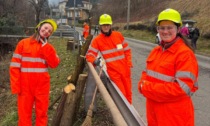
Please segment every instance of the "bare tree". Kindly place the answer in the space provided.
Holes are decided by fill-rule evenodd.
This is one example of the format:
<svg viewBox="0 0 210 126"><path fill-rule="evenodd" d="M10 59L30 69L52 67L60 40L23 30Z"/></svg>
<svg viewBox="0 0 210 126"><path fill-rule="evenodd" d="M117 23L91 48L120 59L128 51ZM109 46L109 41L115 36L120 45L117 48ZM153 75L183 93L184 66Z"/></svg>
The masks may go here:
<svg viewBox="0 0 210 126"><path fill-rule="evenodd" d="M49 8L48 0L29 0L29 1L34 8L35 9L36 17L36 23L38 24L40 21L40 15L41 13L45 8Z"/></svg>
<svg viewBox="0 0 210 126"><path fill-rule="evenodd" d="M26 21L27 22L34 22L34 18L30 18L28 17L29 15L34 17L34 11L30 11L32 10L31 8L29 12L28 10L32 7L30 7L28 0L0 0L0 26L20 26L27 25Z"/></svg>

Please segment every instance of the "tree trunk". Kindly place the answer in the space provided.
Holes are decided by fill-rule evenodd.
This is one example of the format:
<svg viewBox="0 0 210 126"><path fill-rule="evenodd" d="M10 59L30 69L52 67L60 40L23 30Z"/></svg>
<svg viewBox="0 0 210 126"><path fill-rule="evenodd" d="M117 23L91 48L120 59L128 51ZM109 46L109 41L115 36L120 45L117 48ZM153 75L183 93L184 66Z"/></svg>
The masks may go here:
<svg viewBox="0 0 210 126"><path fill-rule="evenodd" d="M76 104L74 102L70 102L70 101L75 99L77 98L73 98L76 97L75 93L70 93L69 96L65 93L63 93L57 109L55 114L53 118L52 125L53 126L59 126L61 123L61 117L62 119L66 117L68 119L70 118L72 114L76 113L78 112L75 109L73 113L70 112L77 107L79 108L79 104ZM68 83L76 84L74 85L78 88L81 87L76 85L80 83L79 82L77 83L78 78L80 74L82 74L85 67L85 61L84 57L88 49L90 44L93 37L92 35L89 35L86 40L85 44L82 46L81 53L79 56L77 65L76 65L74 73L68 81ZM70 108L71 104L75 104L75 108ZM81 97L78 98L77 101L81 101ZM65 115L64 113L64 111L69 111L67 113L65 112ZM81 90L82 89L75 89L77 90ZM82 90L81 92L80 92L82 96ZM66 110L69 109L71 110ZM64 116L63 117L63 113L64 115ZM64 108L65 106L65 110ZM71 96L72 95L74 96ZM68 122L69 124L69 121Z"/></svg>
<svg viewBox="0 0 210 126"><path fill-rule="evenodd" d="M85 62L86 62L84 58L85 57L79 57L78 59L78 63L75 68L74 74L72 76L70 80L68 80L68 83L71 83L76 84L77 80L79 76L79 73L80 75L83 71L85 67ZM93 37L92 35L89 35L86 40L84 45L82 46L81 53L80 55L83 56L85 56L90 44Z"/></svg>
<svg viewBox="0 0 210 126"><path fill-rule="evenodd" d="M80 74L79 77L77 84L76 91L74 92L72 92L67 96L63 111L63 115L62 115L60 126L72 126L74 122L76 119L77 113L79 109L79 106L83 92L85 85L87 77L87 74Z"/></svg>
<svg viewBox="0 0 210 126"><path fill-rule="evenodd" d="M63 93L61 96L60 104L58 105L56 115L55 113L54 118L52 122L52 126L59 126L61 117L62 117L63 111L63 110L65 103L67 95L68 94L74 89L75 91L75 88L73 84L67 84L69 85L65 86Z"/></svg>

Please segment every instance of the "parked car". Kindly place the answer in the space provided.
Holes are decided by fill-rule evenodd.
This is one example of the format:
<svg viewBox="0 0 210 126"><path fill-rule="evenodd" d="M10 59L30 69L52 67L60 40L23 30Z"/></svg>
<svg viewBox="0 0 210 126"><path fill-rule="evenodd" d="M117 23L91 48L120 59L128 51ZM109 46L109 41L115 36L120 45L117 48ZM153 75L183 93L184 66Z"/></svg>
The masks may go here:
<svg viewBox="0 0 210 126"><path fill-rule="evenodd" d="M161 40L159 33L156 34L155 42L156 44L160 44Z"/></svg>
<svg viewBox="0 0 210 126"><path fill-rule="evenodd" d="M60 25L62 24L58 25L58 29L60 30L69 31L67 30L71 31L74 30L71 26L67 25Z"/></svg>

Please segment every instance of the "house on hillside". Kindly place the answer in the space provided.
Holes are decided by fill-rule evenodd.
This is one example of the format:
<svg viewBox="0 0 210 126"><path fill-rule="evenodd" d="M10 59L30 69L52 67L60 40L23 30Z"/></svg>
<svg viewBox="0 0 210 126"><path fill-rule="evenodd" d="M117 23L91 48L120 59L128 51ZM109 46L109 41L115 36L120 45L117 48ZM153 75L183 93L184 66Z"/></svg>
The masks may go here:
<svg viewBox="0 0 210 126"><path fill-rule="evenodd" d="M60 24L64 24L64 25L68 24L67 18L66 15L66 10L65 12L66 5L68 1L69 0L62 0L61 2L60 0L58 7L60 14L60 18L57 23Z"/></svg>
<svg viewBox="0 0 210 126"><path fill-rule="evenodd" d="M74 20L76 25L77 24L79 20L84 20L88 19L89 15L89 11L92 9L92 5L91 3L87 1L77 0L73 1L75 0L68 0L68 1L66 5L65 12L66 10L66 15L68 22L69 25L74 25Z"/></svg>
<svg viewBox="0 0 210 126"><path fill-rule="evenodd" d="M67 0L64 0L60 1L57 7L54 7L50 9L51 13L51 19L52 17L55 21L56 19L56 21L58 25L63 24L68 24L66 16L65 7L66 9L66 3L69 1Z"/></svg>
<svg viewBox="0 0 210 126"><path fill-rule="evenodd" d="M75 24L76 24L81 20L87 20L89 17L89 13L92 8L92 6L91 2L88 1L90 0L60 0L58 7L51 9L51 17L56 20L58 25L63 24L67 24L73 26L75 20ZM75 6L74 4L75 1Z"/></svg>

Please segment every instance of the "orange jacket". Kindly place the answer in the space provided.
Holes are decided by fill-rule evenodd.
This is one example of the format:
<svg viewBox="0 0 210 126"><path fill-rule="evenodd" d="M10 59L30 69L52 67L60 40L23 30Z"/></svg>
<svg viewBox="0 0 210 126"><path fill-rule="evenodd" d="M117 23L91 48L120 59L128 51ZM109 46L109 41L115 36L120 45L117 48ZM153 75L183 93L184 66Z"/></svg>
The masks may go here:
<svg viewBox="0 0 210 126"><path fill-rule="evenodd" d="M115 83L127 99L132 105L132 92L131 75L130 68L132 67L131 54L131 50L129 47L127 42L125 42L124 37L119 32L113 31L110 36L106 36L103 34L102 33L97 36L92 42L87 52L86 57L87 61L93 63L96 59L99 51L101 53L106 63L107 71L111 80Z"/></svg>
<svg viewBox="0 0 210 126"><path fill-rule="evenodd" d="M33 90L34 88L28 85L32 85L41 86L40 89L44 92L49 89L50 78L48 72L48 67L54 68L57 67L60 61L53 46L48 43L43 47L41 47L41 43L39 43L34 39L32 37L21 40L20 42L19 42L13 55L10 66L10 73L11 89L13 94L17 94L24 90L29 90L25 88L31 87ZM46 93L50 93L48 92L46 92Z"/></svg>
<svg viewBox="0 0 210 126"><path fill-rule="evenodd" d="M146 70L142 72L142 76L139 82L138 87L139 91L147 98L147 114L148 122L151 126L156 125L160 126L169 125L173 126L176 125L182 126L186 126L186 124L190 124L189 126L194 125L194 120L193 107L191 99L191 95L198 89L198 65L197 60L194 54L185 44L181 38L178 38L176 42L167 49L165 50L160 46L155 47L150 54L147 59L146 64ZM184 113L189 113L186 115L182 113ZM168 120L172 122L167 123ZM179 114L180 118L177 118Z"/></svg>
<svg viewBox="0 0 210 126"><path fill-rule="evenodd" d="M125 73L127 71L120 71L119 68L122 69L126 67L126 66L130 68L131 66L132 68L131 54L131 50L129 47L127 42L125 42L124 38L121 34L120 32L112 31L112 34L108 37L103 34L99 34L92 42L87 52L86 57L87 61L93 63L96 59L99 51L102 55L106 63L107 69L108 70L118 71L121 72Z"/></svg>
<svg viewBox="0 0 210 126"><path fill-rule="evenodd" d="M89 34L89 26L86 24L83 29L83 37L86 39Z"/></svg>

